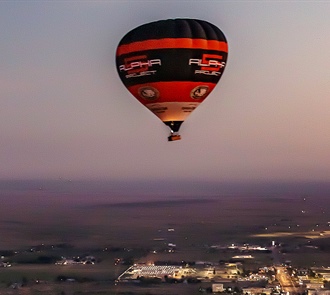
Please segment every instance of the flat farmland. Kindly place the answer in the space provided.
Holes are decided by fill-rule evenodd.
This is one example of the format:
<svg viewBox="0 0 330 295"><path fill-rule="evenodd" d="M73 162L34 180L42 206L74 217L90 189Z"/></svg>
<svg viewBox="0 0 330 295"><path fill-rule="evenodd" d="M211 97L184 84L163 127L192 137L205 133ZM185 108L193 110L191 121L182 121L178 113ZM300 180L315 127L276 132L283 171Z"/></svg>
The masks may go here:
<svg viewBox="0 0 330 295"><path fill-rule="evenodd" d="M178 249L194 248L205 245L251 242L270 241L274 239L280 241L299 237L306 239L326 238L329 234L329 202L327 198L310 198L306 200L299 197L294 198L282 197L242 197L238 196L205 198L177 198L169 200L135 201L126 203L106 201L98 202L91 197L87 204L77 197L69 201L62 198L48 198L38 191L37 195L27 196L26 198L8 199L0 208L0 249L19 248L38 244L69 243L76 246L99 247L110 245L130 247L159 247L168 243L176 244Z"/></svg>

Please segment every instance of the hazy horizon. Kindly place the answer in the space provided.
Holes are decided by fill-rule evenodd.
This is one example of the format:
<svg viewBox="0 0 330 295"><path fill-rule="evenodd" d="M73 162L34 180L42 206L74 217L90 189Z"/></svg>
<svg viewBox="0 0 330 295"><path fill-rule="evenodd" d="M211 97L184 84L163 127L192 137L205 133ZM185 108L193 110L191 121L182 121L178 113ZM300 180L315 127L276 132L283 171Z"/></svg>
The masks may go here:
<svg viewBox="0 0 330 295"><path fill-rule="evenodd" d="M197 198L203 199L210 198L235 197L276 197L280 198L293 197L309 198L318 197L328 197L330 189L330 182L299 182L267 181L240 181L230 182L190 181L174 180L170 181L156 180L125 180L70 180L56 179L0 180L0 198L5 196L28 197L35 196L47 198L59 198L65 203L66 199L78 199L94 201L100 200L105 201L128 202L138 200L142 201L159 200L165 200Z"/></svg>

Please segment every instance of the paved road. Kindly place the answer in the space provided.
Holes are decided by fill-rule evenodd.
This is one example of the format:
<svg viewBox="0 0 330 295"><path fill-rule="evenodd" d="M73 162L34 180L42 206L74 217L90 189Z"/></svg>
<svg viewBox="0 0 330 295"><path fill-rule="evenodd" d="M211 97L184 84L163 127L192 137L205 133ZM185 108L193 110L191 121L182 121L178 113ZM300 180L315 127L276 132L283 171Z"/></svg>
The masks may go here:
<svg viewBox="0 0 330 295"><path fill-rule="evenodd" d="M298 293L298 289L297 288L292 280L291 276L289 275L286 267L282 265L282 259L280 251L281 250L277 247L273 246L272 249L272 253L273 263L276 270L276 277L280 284L283 291L285 292L289 292L290 294L297 293Z"/></svg>
<svg viewBox="0 0 330 295"><path fill-rule="evenodd" d="M280 284L283 291L285 292L289 292L290 294L297 293L298 293L298 290L287 271L286 267L282 266L276 266L276 277Z"/></svg>

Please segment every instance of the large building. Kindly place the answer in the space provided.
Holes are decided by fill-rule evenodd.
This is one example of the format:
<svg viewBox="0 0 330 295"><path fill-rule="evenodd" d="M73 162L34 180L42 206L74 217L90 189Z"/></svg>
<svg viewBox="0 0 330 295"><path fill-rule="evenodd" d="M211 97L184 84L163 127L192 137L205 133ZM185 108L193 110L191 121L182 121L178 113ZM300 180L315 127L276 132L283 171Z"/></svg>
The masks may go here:
<svg viewBox="0 0 330 295"><path fill-rule="evenodd" d="M118 280L122 281L129 280L135 280L141 278L141 277L156 278L164 279L165 277L180 278L184 275L185 271L179 266L166 265L162 266L150 265L141 265L137 264L132 266L126 270L123 274L118 277Z"/></svg>

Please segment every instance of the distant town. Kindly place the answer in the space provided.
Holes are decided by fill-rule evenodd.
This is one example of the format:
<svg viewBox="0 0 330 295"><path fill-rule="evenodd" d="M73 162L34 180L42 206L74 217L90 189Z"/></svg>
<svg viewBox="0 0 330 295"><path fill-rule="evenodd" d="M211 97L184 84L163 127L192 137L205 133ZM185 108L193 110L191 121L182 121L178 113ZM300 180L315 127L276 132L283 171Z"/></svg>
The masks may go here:
<svg viewBox="0 0 330 295"><path fill-rule="evenodd" d="M270 245L235 244L223 245L212 245L205 247L205 251L221 256L225 256L229 259L221 259L216 262L212 261L196 260L186 261L173 258L180 257L180 251L175 243L167 243L163 249L142 249L111 247L107 247L100 249L90 249L90 253L78 253L76 248L68 244L47 245L43 244L23 250L8 250L0 251L0 294L14 294L18 290L25 290L25 294L34 294L40 292L45 294L199 294L203 293L222 294L267 295L330 295L330 265L315 265L307 267L297 267L289 260L281 261L286 247L271 240ZM22 277L14 281L9 279L11 274L15 277L19 272ZM101 268L103 273L103 278L94 277L96 272L100 273ZM160 253L169 260L160 260L156 259ZM48 278L40 277L40 273L48 271ZM313 245L312 250L317 250ZM74 254L68 257L68 253ZM151 261L153 255L155 259Z"/></svg>

